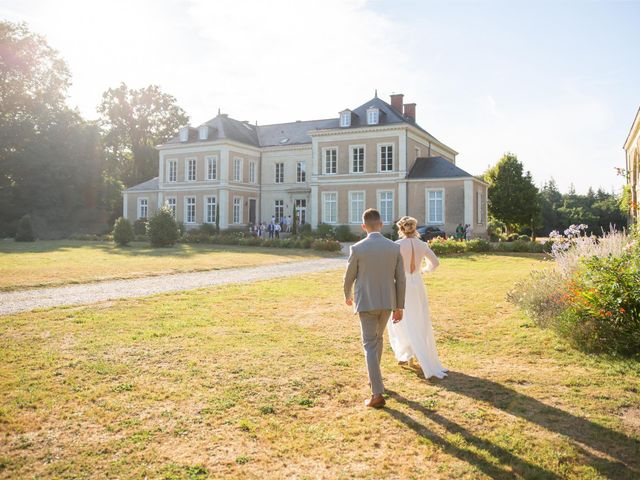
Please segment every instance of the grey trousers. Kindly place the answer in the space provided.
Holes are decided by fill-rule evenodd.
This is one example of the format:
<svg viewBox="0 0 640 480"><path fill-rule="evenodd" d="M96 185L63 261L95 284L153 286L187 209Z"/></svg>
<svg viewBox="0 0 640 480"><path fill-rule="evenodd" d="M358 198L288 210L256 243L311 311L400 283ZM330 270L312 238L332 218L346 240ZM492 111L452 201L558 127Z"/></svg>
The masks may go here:
<svg viewBox="0 0 640 480"><path fill-rule="evenodd" d="M359 312L362 339L369 379L371 386L372 393L375 395L384 393L384 389L380 365L383 349L384 332L388 321L391 314L391 310L376 310L374 311Z"/></svg>

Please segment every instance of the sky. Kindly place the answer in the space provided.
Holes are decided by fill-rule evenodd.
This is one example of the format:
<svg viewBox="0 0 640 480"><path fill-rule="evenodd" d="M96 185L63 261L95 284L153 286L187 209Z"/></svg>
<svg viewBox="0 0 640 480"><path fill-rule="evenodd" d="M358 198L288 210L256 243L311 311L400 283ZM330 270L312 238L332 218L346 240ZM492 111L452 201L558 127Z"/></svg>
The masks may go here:
<svg viewBox="0 0 640 480"><path fill-rule="evenodd" d="M0 19L26 22L33 31L43 35L67 62L73 75L68 102L89 119L97 118L96 108L104 91L123 82L133 89L155 84L175 97L195 126L217 115L218 108L232 117L261 124L335 117L345 108L354 108L373 98L375 91L388 102L391 93L404 93L405 102L415 102L418 123L438 139L458 151L457 165L473 174L481 174L506 152L514 152L539 185L553 177L564 192L573 184L579 193L590 187L619 191L624 181L613 168L625 166L623 145L640 102L640 0L465 1L337 0L1 0Z"/></svg>

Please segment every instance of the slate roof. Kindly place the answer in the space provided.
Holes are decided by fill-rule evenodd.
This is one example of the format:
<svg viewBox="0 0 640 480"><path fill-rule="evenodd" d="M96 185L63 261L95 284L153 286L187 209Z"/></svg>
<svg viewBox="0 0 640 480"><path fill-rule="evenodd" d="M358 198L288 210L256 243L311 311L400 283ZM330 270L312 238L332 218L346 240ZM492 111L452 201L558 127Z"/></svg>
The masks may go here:
<svg viewBox="0 0 640 480"><path fill-rule="evenodd" d="M155 177L151 179L126 189L127 192L143 191L158 190L159 188L159 177Z"/></svg>
<svg viewBox="0 0 640 480"><path fill-rule="evenodd" d="M472 175L453 164L452 162L440 156L434 157L423 157L417 158L411 170L408 175L408 179L426 179L449 178L464 178L473 177Z"/></svg>
<svg viewBox="0 0 640 480"><path fill-rule="evenodd" d="M344 130L369 126L366 122L368 108L375 107L379 109L379 125L386 125L406 123L411 125L428 134L425 130L418 125L415 121L404 115L382 99L375 97L353 110L351 127L340 127L338 117L326 119L292 122L258 126L230 118L225 114L220 114L202 125L210 126L209 137L205 140L199 140L198 128L190 127L188 141L181 142L178 134L164 145L191 143L228 139L253 146L262 147L307 144L311 143L310 131L331 129Z"/></svg>

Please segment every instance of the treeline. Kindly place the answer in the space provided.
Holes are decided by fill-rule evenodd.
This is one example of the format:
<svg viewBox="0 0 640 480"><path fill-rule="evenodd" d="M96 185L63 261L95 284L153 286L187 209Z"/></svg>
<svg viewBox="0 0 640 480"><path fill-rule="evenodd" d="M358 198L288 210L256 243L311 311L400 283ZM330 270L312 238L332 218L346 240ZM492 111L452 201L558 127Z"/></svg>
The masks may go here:
<svg viewBox="0 0 640 480"><path fill-rule="evenodd" d="M507 153L497 163L484 174L483 179L489 183L488 195L489 199L490 229L494 237L508 237L515 234L546 236L553 230L563 231L573 224L583 224L588 225L587 231L598 235L612 227L619 230L627 226L629 209L628 198L624 191L619 194L598 189L595 193L591 187L586 194L577 194L572 186L567 193L561 193L553 179L546 181L540 189L535 184L530 172L524 172L523 165L513 153Z"/></svg>
<svg viewBox="0 0 640 480"><path fill-rule="evenodd" d="M130 90L125 84L106 90L97 106L98 119L89 121L67 105L67 93L72 79L66 63L43 37L30 31L26 25L3 21L0 25L0 185L0 237L14 236L19 220L25 215L30 215L39 238L56 238L79 232L100 233L111 225L122 209L122 189L157 175L158 152L153 148L167 139L189 119L172 96L164 93L156 86Z"/></svg>

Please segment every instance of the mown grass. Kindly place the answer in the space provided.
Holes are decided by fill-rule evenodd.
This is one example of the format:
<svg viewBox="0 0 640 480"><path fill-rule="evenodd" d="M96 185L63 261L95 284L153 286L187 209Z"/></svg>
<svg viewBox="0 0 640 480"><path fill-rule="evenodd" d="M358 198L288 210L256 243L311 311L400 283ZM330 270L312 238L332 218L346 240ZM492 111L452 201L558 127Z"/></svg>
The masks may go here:
<svg viewBox="0 0 640 480"><path fill-rule="evenodd" d="M368 392L357 319L342 302L339 271L301 277L171 294L80 308L63 308L0 318L0 478L149 478L178 479L231 478L430 478L566 479L637 478L640 474L640 366L637 361L587 356L570 349L550 332L539 330L505 301L505 293L532 268L543 267L538 256L474 255L444 259L437 273L426 276L441 357L452 373L442 381L424 381L416 371L396 365L388 348L383 356L383 372L389 396L386 409L371 412L361 405Z"/></svg>
<svg viewBox="0 0 640 480"><path fill-rule="evenodd" d="M110 279L133 278L150 275L275 264L323 256L318 252L296 249L267 248L181 244L168 248L153 248L145 243L134 243L126 247L118 247L112 243L102 242L66 241L40 241L32 243L0 242L0 291L5 291L38 287L90 282Z"/></svg>

